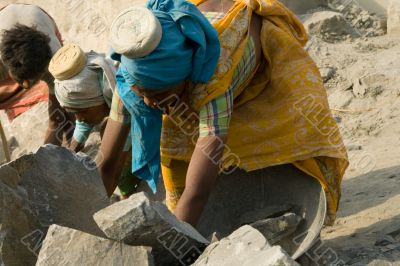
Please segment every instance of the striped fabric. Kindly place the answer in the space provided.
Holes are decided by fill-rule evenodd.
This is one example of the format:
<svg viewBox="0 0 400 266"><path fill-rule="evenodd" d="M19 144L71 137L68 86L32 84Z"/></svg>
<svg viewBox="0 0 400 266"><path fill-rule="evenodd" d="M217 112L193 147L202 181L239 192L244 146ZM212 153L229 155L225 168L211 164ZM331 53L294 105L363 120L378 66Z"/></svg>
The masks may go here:
<svg viewBox="0 0 400 266"><path fill-rule="evenodd" d="M110 111L110 119L113 119L111 120L127 125L125 124L130 124L131 118L130 119L130 114L126 108L124 106L122 100L121 100L117 89L115 89L113 93L113 97L111 106Z"/></svg>
<svg viewBox="0 0 400 266"><path fill-rule="evenodd" d="M229 124L233 109L233 99L236 91L247 85L246 83L250 78L256 67L255 53L254 40L250 37L243 56L234 73L231 85L226 93L216 98L208 103L200 110L199 119L199 136L201 137L225 135L228 133Z"/></svg>
<svg viewBox="0 0 400 266"><path fill-rule="evenodd" d="M229 124L231 117L235 92L242 89L250 79L256 68L255 51L254 40L250 37L243 56L234 73L232 83L226 93L212 100L201 109L199 115L199 137L225 135L228 133ZM126 124L130 124L130 115L124 106L118 94L117 89L114 92L110 115L111 119L120 123ZM224 13L214 12L205 12L204 14L211 24L223 17Z"/></svg>
<svg viewBox="0 0 400 266"><path fill-rule="evenodd" d="M211 24L215 23L217 21L222 18L223 18L224 14L225 13L217 12L203 12L203 14Z"/></svg>

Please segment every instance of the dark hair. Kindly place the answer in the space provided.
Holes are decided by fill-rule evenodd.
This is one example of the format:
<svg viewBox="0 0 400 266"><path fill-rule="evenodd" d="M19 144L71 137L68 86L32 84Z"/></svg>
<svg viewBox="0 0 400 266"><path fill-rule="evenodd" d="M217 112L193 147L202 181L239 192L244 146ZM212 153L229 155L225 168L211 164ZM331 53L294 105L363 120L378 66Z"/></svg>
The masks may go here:
<svg viewBox="0 0 400 266"><path fill-rule="evenodd" d="M35 26L31 27L19 24L10 29L3 32L1 45L0 43L0 55L1 59L12 75L17 82L23 82L24 80L37 79L47 71L47 68L52 56L50 45L50 38L43 33L37 30Z"/></svg>

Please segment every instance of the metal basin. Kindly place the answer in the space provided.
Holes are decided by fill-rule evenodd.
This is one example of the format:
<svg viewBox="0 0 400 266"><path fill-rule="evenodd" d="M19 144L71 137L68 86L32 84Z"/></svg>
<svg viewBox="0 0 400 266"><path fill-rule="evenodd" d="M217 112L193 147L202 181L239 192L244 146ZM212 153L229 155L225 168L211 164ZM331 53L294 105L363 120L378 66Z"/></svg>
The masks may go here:
<svg viewBox="0 0 400 266"><path fill-rule="evenodd" d="M269 206L289 205L294 206L292 211L303 218L295 233L285 238L277 244L282 246L295 260L306 252L314 243L317 239L322 228L326 214L326 200L325 193L318 181L312 177L307 175L290 164L287 164L263 169L251 172L246 172L242 170L237 170L231 174L227 175L223 175L219 177L216 188L210 197L209 201L197 227L200 233L207 237L216 231L222 237L228 236L232 232L241 226L241 218L244 213L260 209L264 209Z"/></svg>

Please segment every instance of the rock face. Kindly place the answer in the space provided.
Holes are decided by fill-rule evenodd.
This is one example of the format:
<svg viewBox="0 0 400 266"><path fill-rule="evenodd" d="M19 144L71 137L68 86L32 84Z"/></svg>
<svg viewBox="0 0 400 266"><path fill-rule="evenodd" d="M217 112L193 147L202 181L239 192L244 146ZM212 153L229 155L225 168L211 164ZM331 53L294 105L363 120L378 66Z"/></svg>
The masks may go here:
<svg viewBox="0 0 400 266"><path fill-rule="evenodd" d="M288 266L297 266L298 264L293 260L278 246L271 247L270 245L260 232L248 225L245 225L235 231L227 237L210 245L193 265L196 266L217 266L250 266L254 265L265 266L273 266L277 265Z"/></svg>
<svg viewBox="0 0 400 266"><path fill-rule="evenodd" d="M391 2L388 9L388 17L387 24L388 32L389 36L394 37L400 37L400 2L397 0L391 0Z"/></svg>
<svg viewBox="0 0 400 266"><path fill-rule="evenodd" d="M130 245L141 245L152 246L154 249L155 260L157 265L167 265L176 259L180 260L185 265L190 265L201 253L201 252L209 242L202 236L190 225L180 221L168 210L164 204L150 201L146 193L141 192L133 195L128 199L114 204L98 212L94 215L94 219L106 235L111 239L123 242Z"/></svg>
<svg viewBox="0 0 400 266"><path fill-rule="evenodd" d="M154 266L153 259L151 255L151 248L141 246L137 247L129 246L122 243L113 241L98 237L72 229L56 225L52 225L49 229L38 258L36 266L82 265L88 265L107 266L111 265L120 266L130 265L141 266Z"/></svg>
<svg viewBox="0 0 400 266"><path fill-rule="evenodd" d="M34 265L43 240L45 238L48 227L52 224L59 224L100 236L105 236L97 226L92 217L94 213L108 205L108 199L100 177L87 157L76 155L63 148L49 145L41 148L34 154L26 155L6 165L0 166L0 265Z"/></svg>
<svg viewBox="0 0 400 266"><path fill-rule="evenodd" d="M51 145L47 145L40 148L36 153L23 156L10 164L19 174L21 178L20 186L26 190L28 202L31 208L42 225L47 227L54 223L76 229L96 235L103 236L102 232L97 226L92 217L95 212L108 206L109 202L101 179L93 161L88 157L83 155L75 154L64 148Z"/></svg>
<svg viewBox="0 0 400 266"><path fill-rule="evenodd" d="M40 243L43 238L44 233L41 230L39 222L34 215L23 196L16 190L14 186L10 186L0 182L0 265L35 265L37 252L40 247ZM1 180L6 177L10 179L14 177L0 171ZM36 239L32 238L33 234L37 237Z"/></svg>

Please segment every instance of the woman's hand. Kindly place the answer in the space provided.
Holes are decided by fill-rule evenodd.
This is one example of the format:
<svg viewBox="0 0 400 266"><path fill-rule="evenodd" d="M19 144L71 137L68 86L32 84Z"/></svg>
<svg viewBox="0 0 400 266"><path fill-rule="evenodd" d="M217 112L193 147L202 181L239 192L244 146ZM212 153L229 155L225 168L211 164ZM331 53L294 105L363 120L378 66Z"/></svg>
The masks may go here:
<svg viewBox="0 0 400 266"><path fill-rule="evenodd" d="M199 138L190 162L186 178L186 182L185 189L178 203L175 213L178 219L189 223L195 227L208 200L210 194L215 185L216 179L219 173L221 160L227 138L226 134L224 136L212 136Z"/></svg>
<svg viewBox="0 0 400 266"><path fill-rule="evenodd" d="M108 196L111 196L117 186L119 177L122 171L123 166L127 156L127 152L123 152L124 145L125 145L130 128L130 125L125 125L115 121L109 118L105 129L100 148L100 151L96 159L96 163L104 183Z"/></svg>

